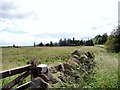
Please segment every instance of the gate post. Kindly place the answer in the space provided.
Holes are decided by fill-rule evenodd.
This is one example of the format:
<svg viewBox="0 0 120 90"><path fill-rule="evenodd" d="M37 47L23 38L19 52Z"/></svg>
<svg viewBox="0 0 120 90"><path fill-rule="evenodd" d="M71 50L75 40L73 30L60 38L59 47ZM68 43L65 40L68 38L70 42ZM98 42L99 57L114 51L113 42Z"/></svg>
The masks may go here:
<svg viewBox="0 0 120 90"><path fill-rule="evenodd" d="M31 60L31 64L32 68L31 73L31 80L32 80L37 77L37 61L38 60L35 59Z"/></svg>

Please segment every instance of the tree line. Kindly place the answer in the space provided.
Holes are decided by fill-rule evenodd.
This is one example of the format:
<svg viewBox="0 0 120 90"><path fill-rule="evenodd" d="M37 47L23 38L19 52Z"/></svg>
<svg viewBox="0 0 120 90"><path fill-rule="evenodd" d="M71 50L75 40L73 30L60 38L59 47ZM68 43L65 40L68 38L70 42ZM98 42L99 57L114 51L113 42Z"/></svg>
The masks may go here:
<svg viewBox="0 0 120 90"><path fill-rule="evenodd" d="M57 42L53 43L51 40L50 43L43 44L41 41L39 44L36 45L37 46L52 46L50 47L55 46L84 46L82 45L89 46L93 46L94 45L92 40L85 40L87 41L83 40L75 40L74 36L73 39L67 38L69 39L64 38L63 40L62 38ZM35 47L35 43L34 46Z"/></svg>
<svg viewBox="0 0 120 90"><path fill-rule="evenodd" d="M96 36L92 39L94 44L102 45L106 43L104 42L106 42L108 37L107 33L102 34L104 35L98 35Z"/></svg>
<svg viewBox="0 0 120 90"><path fill-rule="evenodd" d="M72 39L69 38L65 39L67 38L62 39L62 38L57 42L53 43L51 40L50 43L43 44L41 41L39 44L35 45L35 41L34 44L34 46L52 46L50 47L55 46L94 46L95 44L99 44L97 45L102 44L103 44L107 41L107 37L108 37L107 33L106 33L102 35L98 35L94 37L95 38L88 40L90 39L86 40L84 40L80 39L82 40L77 40L73 37Z"/></svg>
<svg viewBox="0 0 120 90"><path fill-rule="evenodd" d="M108 37L107 33L105 33L102 35L97 35L93 38L89 40L90 39L86 40L77 40L73 37L72 39L68 38L69 39L64 38L63 40L62 37L59 41L54 43L51 41L48 43L44 44L41 42L38 44L37 45L34 41L34 47L39 46L51 46L49 47L58 46L88 46L101 45L105 45L108 51L116 52L120 52L120 25L118 26L113 30L109 36ZM17 47L14 43L13 46L14 48L18 48L18 45Z"/></svg>

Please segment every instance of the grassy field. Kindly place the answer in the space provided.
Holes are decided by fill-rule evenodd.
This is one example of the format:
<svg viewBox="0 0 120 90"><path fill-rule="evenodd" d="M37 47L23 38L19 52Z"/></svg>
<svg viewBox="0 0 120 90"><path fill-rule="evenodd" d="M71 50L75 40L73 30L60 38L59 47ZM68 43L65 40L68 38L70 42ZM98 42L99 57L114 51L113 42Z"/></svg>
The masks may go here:
<svg viewBox="0 0 120 90"><path fill-rule="evenodd" d="M94 74L89 75L89 79L85 82L83 87L86 88L117 88L118 86L118 59L119 54L114 53L110 53L106 51L105 47L101 46L80 46L76 47L29 47L11 48L3 48L2 51L2 70L5 70L21 66L26 65L30 60L34 58L38 60L40 64L41 63L44 63L49 65L67 61L69 58L69 53L76 49L80 49L82 51L89 51L94 53L95 55L95 59L96 63L95 72ZM11 78L4 80L4 82L3 84L7 83L10 79Z"/></svg>

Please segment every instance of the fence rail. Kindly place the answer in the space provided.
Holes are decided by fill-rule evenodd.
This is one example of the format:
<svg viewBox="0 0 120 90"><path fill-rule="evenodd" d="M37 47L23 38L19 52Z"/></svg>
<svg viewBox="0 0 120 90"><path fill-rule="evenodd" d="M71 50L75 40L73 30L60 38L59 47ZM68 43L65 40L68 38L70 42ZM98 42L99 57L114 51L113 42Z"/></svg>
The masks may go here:
<svg viewBox="0 0 120 90"><path fill-rule="evenodd" d="M31 79L32 81L35 77L37 73L35 70L37 67L37 61L34 59L30 62L31 63L25 66L20 67L11 69L9 70L1 71L0 74L0 79L3 79L7 77L22 73L22 74L7 84L8 85L2 86L2 90L9 90L14 86L25 79L27 77L31 74ZM28 82L16 88L15 90L23 90L31 86L31 81Z"/></svg>
<svg viewBox="0 0 120 90"><path fill-rule="evenodd" d="M31 86L31 82L32 81L28 82L16 88L15 90L24 90L30 87Z"/></svg>
<svg viewBox="0 0 120 90"><path fill-rule="evenodd" d="M24 72L28 70L31 70L32 68L31 64L24 66L12 69L3 71L0 72L1 78L0 76L0 80L2 78L4 78L15 75L16 74L18 74Z"/></svg>

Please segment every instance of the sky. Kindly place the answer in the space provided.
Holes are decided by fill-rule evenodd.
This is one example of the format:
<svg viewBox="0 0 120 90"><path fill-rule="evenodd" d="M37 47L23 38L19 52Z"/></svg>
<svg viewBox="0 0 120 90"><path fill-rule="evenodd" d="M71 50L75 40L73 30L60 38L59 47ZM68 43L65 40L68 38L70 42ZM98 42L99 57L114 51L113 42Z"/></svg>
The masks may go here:
<svg viewBox="0 0 120 90"><path fill-rule="evenodd" d="M120 0L0 0L0 46L9 46L14 44L19 46L28 45L34 45L34 41L37 44L41 42L45 43L49 43L50 41L57 42L58 42L60 38L71 38L75 37L75 39L82 39L86 40L92 38L97 35L101 34L106 33L110 34L113 30L118 24L118 3Z"/></svg>

